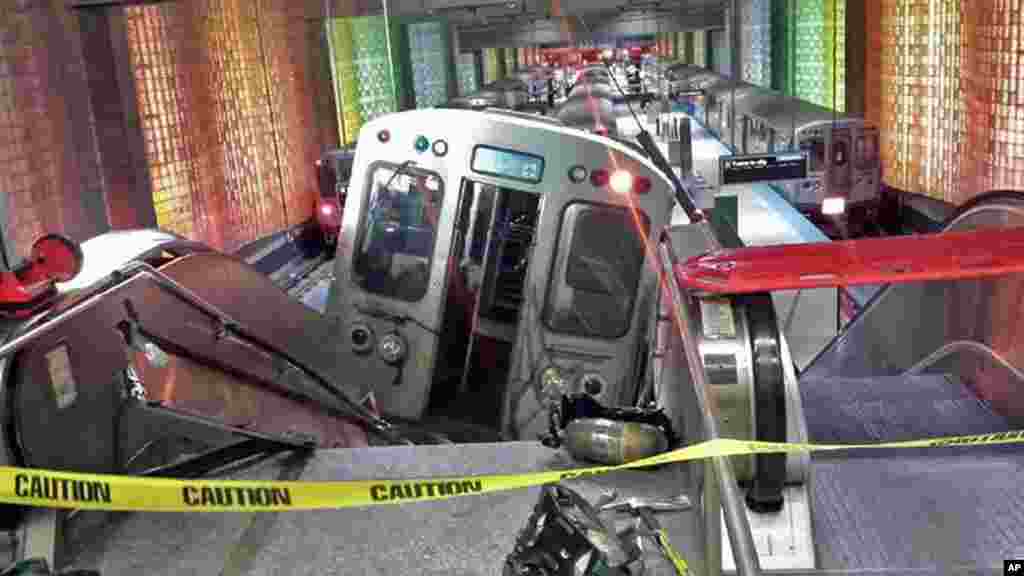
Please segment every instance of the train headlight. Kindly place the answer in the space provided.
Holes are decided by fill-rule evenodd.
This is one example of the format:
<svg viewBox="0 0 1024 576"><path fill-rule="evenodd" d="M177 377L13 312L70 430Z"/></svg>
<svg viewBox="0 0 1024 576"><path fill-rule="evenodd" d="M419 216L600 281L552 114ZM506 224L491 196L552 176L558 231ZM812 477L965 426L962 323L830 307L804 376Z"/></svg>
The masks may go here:
<svg viewBox="0 0 1024 576"><path fill-rule="evenodd" d="M562 395L566 393L564 377L558 367L554 366L548 366L541 374L541 385L543 397L548 400L557 400Z"/></svg>
<svg viewBox="0 0 1024 576"><path fill-rule="evenodd" d="M587 373L582 376L580 380L580 386L583 392L591 396L600 396L608 388L607 381L600 374L594 373Z"/></svg>
<svg viewBox="0 0 1024 576"><path fill-rule="evenodd" d="M405 359L407 352L407 346L405 340L400 334L394 333L390 333L382 337L377 347L378 354L383 361L391 365L398 365Z"/></svg>
<svg viewBox="0 0 1024 576"><path fill-rule="evenodd" d="M611 175L609 185L614 192L624 195L629 193L632 189L633 179L632 175L626 170L621 169L616 171Z"/></svg>
<svg viewBox="0 0 1024 576"><path fill-rule="evenodd" d="M374 346L374 335L372 329L366 324L360 323L352 326L350 333L351 344L353 351L359 354L364 354L370 352Z"/></svg>
<svg viewBox="0 0 1024 576"><path fill-rule="evenodd" d="M839 197L832 197L823 199L822 208L822 213L825 215L842 215L845 211L845 198Z"/></svg>

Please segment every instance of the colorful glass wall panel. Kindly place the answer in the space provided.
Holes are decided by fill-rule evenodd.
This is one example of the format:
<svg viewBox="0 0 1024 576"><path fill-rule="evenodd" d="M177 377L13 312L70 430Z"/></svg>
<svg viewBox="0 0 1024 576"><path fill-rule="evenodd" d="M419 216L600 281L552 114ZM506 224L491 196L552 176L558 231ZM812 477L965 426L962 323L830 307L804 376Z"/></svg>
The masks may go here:
<svg viewBox="0 0 1024 576"><path fill-rule="evenodd" d="M949 199L961 202L973 195L988 190L1003 188L1024 190L1024 17L1024 4L1019 0L987 0L976 4L971 0L971 8L962 5L963 15L963 94L967 128L963 148L962 180L958 189L951 189L948 194Z"/></svg>
<svg viewBox="0 0 1024 576"><path fill-rule="evenodd" d="M389 57L388 44L388 34L383 17L361 17L352 19L352 41L354 62L358 87L358 107L361 119L365 122L387 113L397 112L398 106L391 68L392 61Z"/></svg>
<svg viewBox="0 0 1024 576"><path fill-rule="evenodd" d="M959 150L964 128L963 100L961 96L961 22L959 1L929 0L913 2L900 0L885 2L882 15L882 95L881 126L884 178L890 185L904 190L927 193L942 198L955 193L960 171Z"/></svg>
<svg viewBox="0 0 1024 576"><path fill-rule="evenodd" d="M410 24L407 28L410 64L412 69L415 104L416 108L426 108L436 106L448 101L448 66L447 43L445 39L445 26L440 22L422 22Z"/></svg>
<svg viewBox="0 0 1024 576"><path fill-rule="evenodd" d="M205 0L187 6L173 3L125 8L130 60L132 67L158 226L228 251L311 217L317 191L313 163L317 154L306 132L314 123L311 97L305 74L296 73L296 67L308 66L304 16L286 0Z"/></svg>
<svg viewBox="0 0 1024 576"><path fill-rule="evenodd" d="M744 0L741 4L741 40L743 48L742 58L743 68L743 80L749 83L765 87L771 87L772 60L771 7L771 0Z"/></svg>
<svg viewBox="0 0 1024 576"><path fill-rule="evenodd" d="M338 111L338 126L339 140L344 146L354 142L362 121L357 105L358 97L358 85L353 53L351 22L347 19L331 19L326 24L330 41L333 80Z"/></svg>
<svg viewBox="0 0 1024 576"><path fill-rule="evenodd" d="M709 35L707 31L700 30L692 33L693 45L693 55L691 63L705 68L709 66L707 50L707 41Z"/></svg>
<svg viewBox="0 0 1024 576"><path fill-rule="evenodd" d="M845 0L792 0L788 21L793 28L792 45L787 53L793 60L793 95L798 98L841 111L845 110Z"/></svg>
<svg viewBox="0 0 1024 576"><path fill-rule="evenodd" d="M498 50L495 48L486 48L482 51L483 61L483 84L489 84L498 80L499 76Z"/></svg>
<svg viewBox="0 0 1024 576"><path fill-rule="evenodd" d="M462 52L457 55L456 62L456 71L458 78L458 84L459 94L464 96L473 93L479 89L479 81L475 54L471 52Z"/></svg>
<svg viewBox="0 0 1024 576"><path fill-rule="evenodd" d="M398 66L398 58L389 58L388 47L388 33L383 16L331 19L328 24L332 34L332 46L340 104L342 110L341 137L343 144L353 144L358 137L358 133L363 123L384 114L397 111L399 106L396 97L402 93L402 86L392 84L401 80L399 73L392 74L390 66ZM392 22L392 40L398 39L401 29L398 24ZM392 52L401 53L393 45Z"/></svg>
<svg viewBox="0 0 1024 576"><path fill-rule="evenodd" d="M61 2L8 1L0 3L0 201L5 219L0 225L6 245L0 243L12 265L27 255L32 243L44 233L55 232L66 233L79 240L98 231L99 221L86 226L81 198L86 195L100 196L99 190L103 185L94 138L94 118L91 112L81 55L81 44L77 16ZM74 107L74 117L69 114L69 106Z"/></svg>
<svg viewBox="0 0 1024 576"><path fill-rule="evenodd" d="M506 76L511 75L517 68L517 50L514 48L506 48L503 50L504 54L504 61L505 63L504 72Z"/></svg>
<svg viewBox="0 0 1024 576"><path fill-rule="evenodd" d="M726 76L730 76L731 70L730 48L728 35L725 30L712 30L709 34L709 40L711 44L711 57L710 68L717 73Z"/></svg>

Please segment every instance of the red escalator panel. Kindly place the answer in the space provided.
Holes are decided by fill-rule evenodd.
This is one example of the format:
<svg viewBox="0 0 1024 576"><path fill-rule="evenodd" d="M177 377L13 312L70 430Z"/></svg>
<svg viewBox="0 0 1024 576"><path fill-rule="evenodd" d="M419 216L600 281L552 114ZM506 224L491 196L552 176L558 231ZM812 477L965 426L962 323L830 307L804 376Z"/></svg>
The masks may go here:
<svg viewBox="0 0 1024 576"><path fill-rule="evenodd" d="M758 247L724 250L695 257L676 265L674 272L678 282L687 288L709 292L738 294L780 290L981 278L1024 272L1024 228L978 230L937 234L864 239L823 243Z"/></svg>

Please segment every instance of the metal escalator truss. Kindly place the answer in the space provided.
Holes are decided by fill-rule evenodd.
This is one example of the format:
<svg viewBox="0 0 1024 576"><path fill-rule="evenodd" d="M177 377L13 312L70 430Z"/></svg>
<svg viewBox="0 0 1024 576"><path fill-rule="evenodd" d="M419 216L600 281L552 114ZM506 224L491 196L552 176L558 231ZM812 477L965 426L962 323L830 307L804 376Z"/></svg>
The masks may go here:
<svg viewBox="0 0 1024 576"><path fill-rule="evenodd" d="M5 446L18 466L100 473L140 473L144 468L163 465L182 456L224 448L240 440L267 452L273 449L306 449L312 445L332 447L367 445L369 432L396 441L402 434L348 398L346 391L323 376L331 366L312 366L256 334L181 282L189 279L175 263L198 264L193 270L208 278L222 255L207 254L185 257L158 270L137 261L109 281L14 334L0 348L4 361ZM193 445L156 459L139 457L174 437L190 439ZM230 289L213 287L230 300ZM309 326L284 327L303 333Z"/></svg>

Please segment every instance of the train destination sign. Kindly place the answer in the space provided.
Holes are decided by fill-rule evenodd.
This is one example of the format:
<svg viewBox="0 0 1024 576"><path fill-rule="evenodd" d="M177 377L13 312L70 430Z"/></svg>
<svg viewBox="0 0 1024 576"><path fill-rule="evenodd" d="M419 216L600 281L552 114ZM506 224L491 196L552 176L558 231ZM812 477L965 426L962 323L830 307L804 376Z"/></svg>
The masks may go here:
<svg viewBox="0 0 1024 576"><path fill-rule="evenodd" d="M804 179L808 177L808 158L806 154L801 152L788 152L790 153L736 156L725 156L720 158L720 185L724 186L728 185Z"/></svg>

